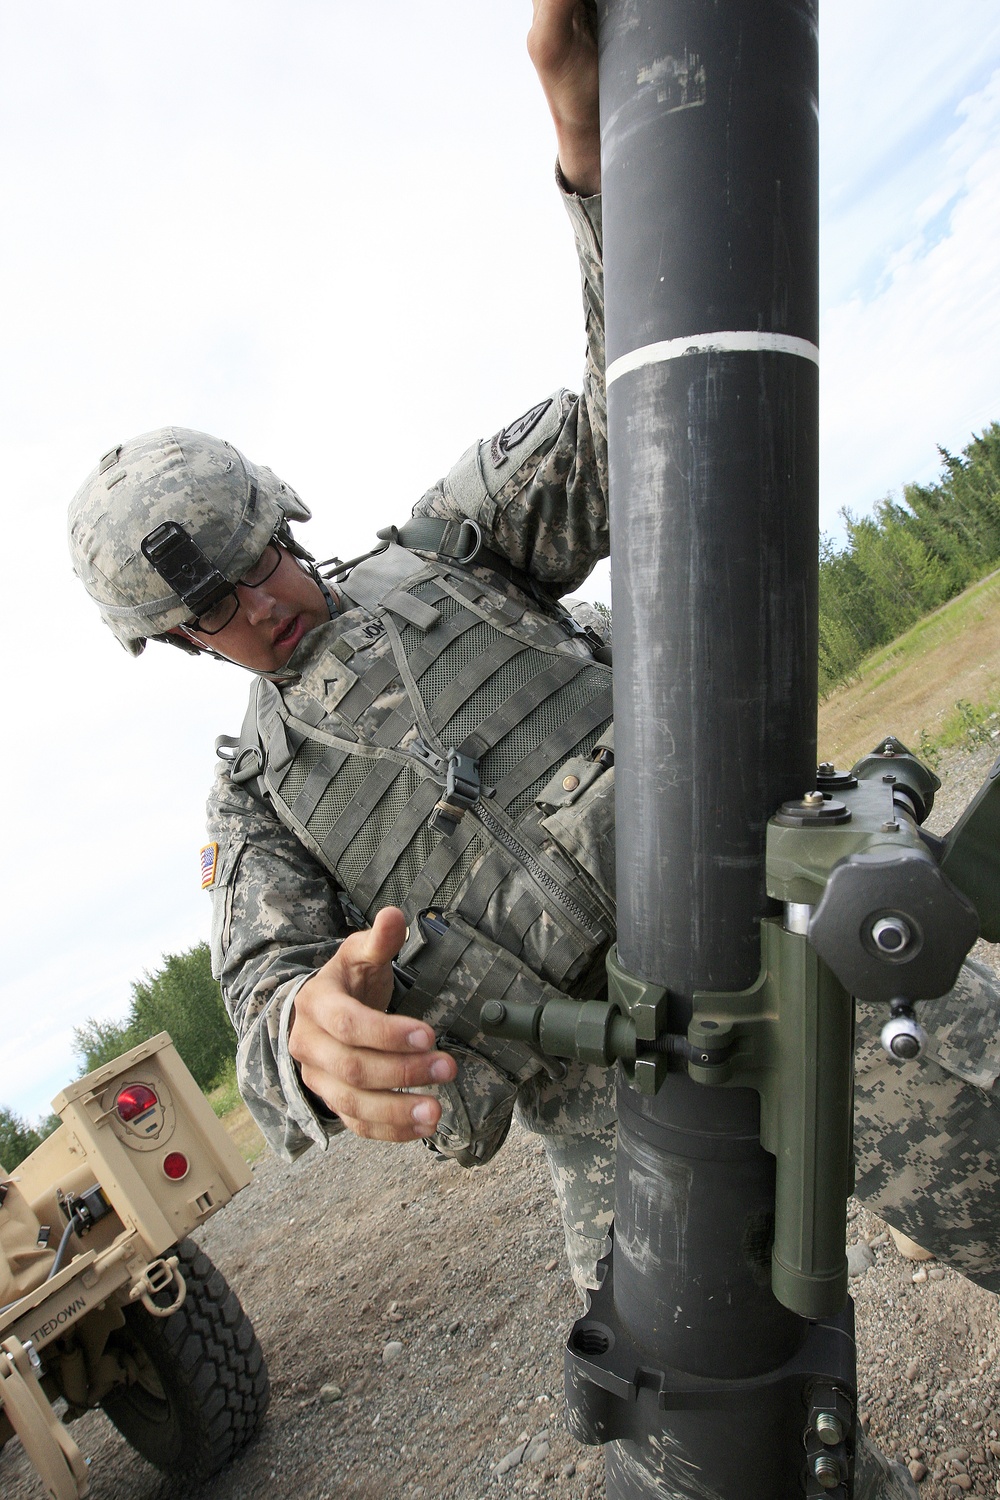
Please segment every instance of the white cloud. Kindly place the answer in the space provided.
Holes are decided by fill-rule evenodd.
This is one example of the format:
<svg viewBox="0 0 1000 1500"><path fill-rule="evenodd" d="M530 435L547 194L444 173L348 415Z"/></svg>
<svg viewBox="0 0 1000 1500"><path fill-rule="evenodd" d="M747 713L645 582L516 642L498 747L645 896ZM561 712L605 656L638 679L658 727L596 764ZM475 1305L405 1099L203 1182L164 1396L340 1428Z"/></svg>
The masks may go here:
<svg viewBox="0 0 1000 1500"><path fill-rule="evenodd" d="M864 512L876 499L910 479L933 479L938 466L936 443L958 450L984 422L1000 416L1000 288L996 260L1000 228L1000 70L959 108L960 122L940 151L941 166L928 192L912 206L906 238L885 252L872 288L858 288L826 309L822 328L823 380L823 498L826 525L842 504Z"/></svg>

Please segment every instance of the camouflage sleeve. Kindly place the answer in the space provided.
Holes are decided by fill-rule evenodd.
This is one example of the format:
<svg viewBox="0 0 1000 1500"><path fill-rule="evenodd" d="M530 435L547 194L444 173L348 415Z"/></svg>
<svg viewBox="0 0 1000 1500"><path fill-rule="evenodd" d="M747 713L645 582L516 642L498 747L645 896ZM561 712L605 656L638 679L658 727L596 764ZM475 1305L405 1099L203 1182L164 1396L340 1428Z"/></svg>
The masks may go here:
<svg viewBox="0 0 1000 1500"><path fill-rule="evenodd" d="M491 437L473 445L443 480L424 495L414 508L414 515L473 519L481 527L486 544L560 595L578 587L609 550L603 277L601 257L601 197L584 198L564 191L564 199L574 229L582 279L588 349L581 397L560 390Z"/></svg>
<svg viewBox="0 0 1000 1500"><path fill-rule="evenodd" d="M288 1036L295 996L304 981L332 956L348 928L331 881L298 840L279 821L273 811L245 787L233 785L220 769L208 803L208 837L219 845L212 895L212 966L238 1036L237 1073L241 1093L269 1145L287 1160L296 1158L314 1142L325 1149L331 1136L343 1129L339 1121L318 1112L314 1098L305 1090L288 1050Z"/></svg>

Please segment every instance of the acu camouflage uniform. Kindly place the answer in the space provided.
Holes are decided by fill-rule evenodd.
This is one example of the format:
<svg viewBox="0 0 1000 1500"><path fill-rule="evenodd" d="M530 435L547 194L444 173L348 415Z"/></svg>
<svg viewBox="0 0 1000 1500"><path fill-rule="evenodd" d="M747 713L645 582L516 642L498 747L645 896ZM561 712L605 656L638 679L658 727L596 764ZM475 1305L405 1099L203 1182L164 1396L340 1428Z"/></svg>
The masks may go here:
<svg viewBox="0 0 1000 1500"><path fill-rule="evenodd" d="M856 1081L858 1192L892 1223L987 1287L1000 1289L1000 1232L994 1191L1000 1116L993 1090L1000 1073L996 983L981 966L967 964L951 997L923 1004L921 1020L931 1036L932 1061L892 1063L877 1042L884 1016L877 1007L861 1007ZM303 1087L287 1047L293 1002L302 983L330 957L351 927L326 870L267 803L222 770L209 804L210 836L221 845L214 897L213 949L216 967L240 1039L238 1065L241 1090L271 1146L291 1160L313 1143L324 1149L341 1127ZM478 523L486 545L554 597L576 588L608 549L599 200L567 199L583 273L589 351L582 399L560 393L521 440L508 443L512 428L472 450L415 506L415 516ZM592 1281L594 1263L613 1209L614 1137L611 1075L573 1065L561 1081L536 1072L518 1088L517 1109L526 1126L541 1133L561 1203L572 1267L579 1286ZM308 671L321 627L300 644L288 667ZM404 693L380 703L387 715L403 704ZM468 572L496 585L496 576L473 567ZM510 597L525 599L512 581Z"/></svg>

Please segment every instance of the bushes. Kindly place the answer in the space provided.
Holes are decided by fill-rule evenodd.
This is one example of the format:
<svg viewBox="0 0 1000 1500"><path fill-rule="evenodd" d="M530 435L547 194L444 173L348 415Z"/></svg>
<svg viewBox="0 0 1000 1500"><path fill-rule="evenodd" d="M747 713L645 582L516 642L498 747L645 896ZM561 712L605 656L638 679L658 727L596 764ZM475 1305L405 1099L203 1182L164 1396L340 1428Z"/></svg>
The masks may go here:
<svg viewBox="0 0 1000 1500"><path fill-rule="evenodd" d="M43 1136L39 1129L32 1127L21 1117L8 1108L0 1106L0 1165L7 1173L12 1171L41 1143Z"/></svg>
<svg viewBox="0 0 1000 1500"><path fill-rule="evenodd" d="M160 969L134 983L128 1016L120 1022L89 1019L74 1031L74 1047L86 1073L161 1031L167 1031L201 1089L210 1087L236 1053L236 1037L223 1003L220 989L212 974L208 945L202 942L184 953L166 956Z"/></svg>

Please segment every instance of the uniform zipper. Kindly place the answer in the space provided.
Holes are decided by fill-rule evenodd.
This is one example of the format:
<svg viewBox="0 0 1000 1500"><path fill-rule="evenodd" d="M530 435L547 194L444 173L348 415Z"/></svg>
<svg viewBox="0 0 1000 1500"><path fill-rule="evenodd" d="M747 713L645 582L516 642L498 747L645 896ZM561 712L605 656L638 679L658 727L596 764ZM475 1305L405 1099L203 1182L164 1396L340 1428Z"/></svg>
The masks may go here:
<svg viewBox="0 0 1000 1500"><path fill-rule="evenodd" d="M481 801L468 811L482 823L498 842L502 843L519 861L538 884L565 910L569 912L580 926L595 940L599 940L603 934L584 907L567 894L556 877L546 870L516 836L506 828L489 808Z"/></svg>

